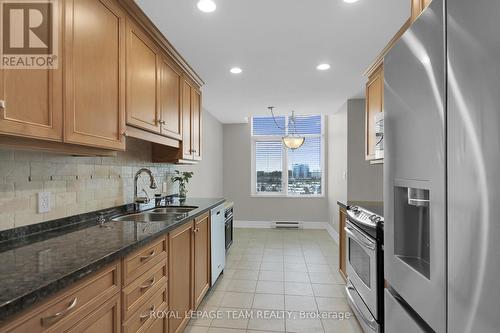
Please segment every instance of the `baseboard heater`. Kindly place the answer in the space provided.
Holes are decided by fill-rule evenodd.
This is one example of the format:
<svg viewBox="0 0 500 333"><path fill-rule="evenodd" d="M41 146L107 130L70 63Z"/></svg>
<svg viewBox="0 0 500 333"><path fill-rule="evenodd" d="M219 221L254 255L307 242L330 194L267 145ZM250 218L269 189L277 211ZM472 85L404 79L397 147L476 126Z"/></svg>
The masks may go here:
<svg viewBox="0 0 500 333"><path fill-rule="evenodd" d="M303 227L303 223L298 221L273 221L271 225L272 228L294 229L302 229Z"/></svg>

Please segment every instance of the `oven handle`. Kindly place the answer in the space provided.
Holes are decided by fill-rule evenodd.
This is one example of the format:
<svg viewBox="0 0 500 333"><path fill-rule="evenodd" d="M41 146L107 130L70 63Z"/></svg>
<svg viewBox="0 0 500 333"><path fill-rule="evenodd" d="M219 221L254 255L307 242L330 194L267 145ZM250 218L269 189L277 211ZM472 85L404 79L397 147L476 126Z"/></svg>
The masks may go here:
<svg viewBox="0 0 500 333"><path fill-rule="evenodd" d="M355 288L350 284L350 281L346 287L348 289L347 293L346 293L350 301L353 305L363 321L365 322L365 324L369 326L373 331L377 331L376 322L365 317L365 316L354 300L354 299L349 291L350 290L356 292Z"/></svg>
<svg viewBox="0 0 500 333"><path fill-rule="evenodd" d="M375 245L362 240L355 234L354 233L352 228L348 226L345 226L344 229L348 235L349 236L355 240L357 242L367 248L373 251L374 249L375 251Z"/></svg>

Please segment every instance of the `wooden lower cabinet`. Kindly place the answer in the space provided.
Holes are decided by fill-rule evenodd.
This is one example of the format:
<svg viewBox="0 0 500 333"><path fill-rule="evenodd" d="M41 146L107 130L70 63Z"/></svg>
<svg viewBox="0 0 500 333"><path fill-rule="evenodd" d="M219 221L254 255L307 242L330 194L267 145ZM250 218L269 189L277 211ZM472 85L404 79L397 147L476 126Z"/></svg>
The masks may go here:
<svg viewBox="0 0 500 333"><path fill-rule="evenodd" d="M32 333L43 332L91 332L108 333L119 332L120 314L120 299L121 273L120 264L116 263L90 276L56 296L21 315L13 321L0 328L0 333L23 333L28 332ZM90 322L87 318L93 318Z"/></svg>
<svg viewBox="0 0 500 333"><path fill-rule="evenodd" d="M210 219L208 211L194 220L176 229L170 233L169 244L169 310L178 315L178 318L171 318L169 322L169 332L173 333L182 332L189 320L189 312L196 309L204 297L210 286Z"/></svg>
<svg viewBox="0 0 500 333"><path fill-rule="evenodd" d="M166 318L160 318L158 319L157 319L150 325L146 331L148 333L164 333L168 332L168 319Z"/></svg>
<svg viewBox="0 0 500 333"><path fill-rule="evenodd" d="M169 321L169 332L182 332L190 318L186 315L193 309L193 277L194 269L193 265L194 249L194 223L190 222L179 227L170 233L169 238L169 248L168 252L169 256L169 281L168 285L169 299L169 310L173 313L177 313L176 317L172 316Z"/></svg>
<svg viewBox="0 0 500 333"><path fill-rule="evenodd" d="M146 300L132 316L124 322L123 327L123 333L140 333L149 332L149 328L155 321L159 319L157 314L167 310L168 299L166 285L157 291L149 300Z"/></svg>
<svg viewBox="0 0 500 333"><path fill-rule="evenodd" d="M194 223L195 227L194 232L194 277L194 308L196 310L210 287L211 272L210 271L210 219L208 214L205 214L196 219Z"/></svg>
<svg viewBox="0 0 500 333"><path fill-rule="evenodd" d="M121 333L120 306L120 298L118 293L113 298L108 301L67 331L67 332L82 333ZM52 332L62 332L57 329Z"/></svg>

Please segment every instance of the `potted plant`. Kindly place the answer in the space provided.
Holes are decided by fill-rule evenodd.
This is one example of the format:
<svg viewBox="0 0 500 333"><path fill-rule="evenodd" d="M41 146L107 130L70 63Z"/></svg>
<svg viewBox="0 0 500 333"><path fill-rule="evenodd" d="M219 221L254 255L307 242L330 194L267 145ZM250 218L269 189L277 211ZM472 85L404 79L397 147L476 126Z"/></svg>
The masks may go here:
<svg viewBox="0 0 500 333"><path fill-rule="evenodd" d="M179 170L175 170L175 174L171 179L173 183L178 182L179 182L179 196L181 199L185 199L186 197L187 192L186 185L189 181L189 179L193 177L193 172L180 172Z"/></svg>

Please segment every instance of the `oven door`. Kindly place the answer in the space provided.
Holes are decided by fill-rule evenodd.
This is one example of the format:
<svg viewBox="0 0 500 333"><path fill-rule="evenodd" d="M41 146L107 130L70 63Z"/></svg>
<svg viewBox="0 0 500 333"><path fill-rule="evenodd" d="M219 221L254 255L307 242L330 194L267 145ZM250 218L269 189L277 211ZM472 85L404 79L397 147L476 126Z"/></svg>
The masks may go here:
<svg viewBox="0 0 500 333"><path fill-rule="evenodd" d="M345 229L347 237L347 273L349 279L375 318L378 319L377 298L377 278L376 269L377 261L376 259L377 245L375 240L364 233L347 219Z"/></svg>

